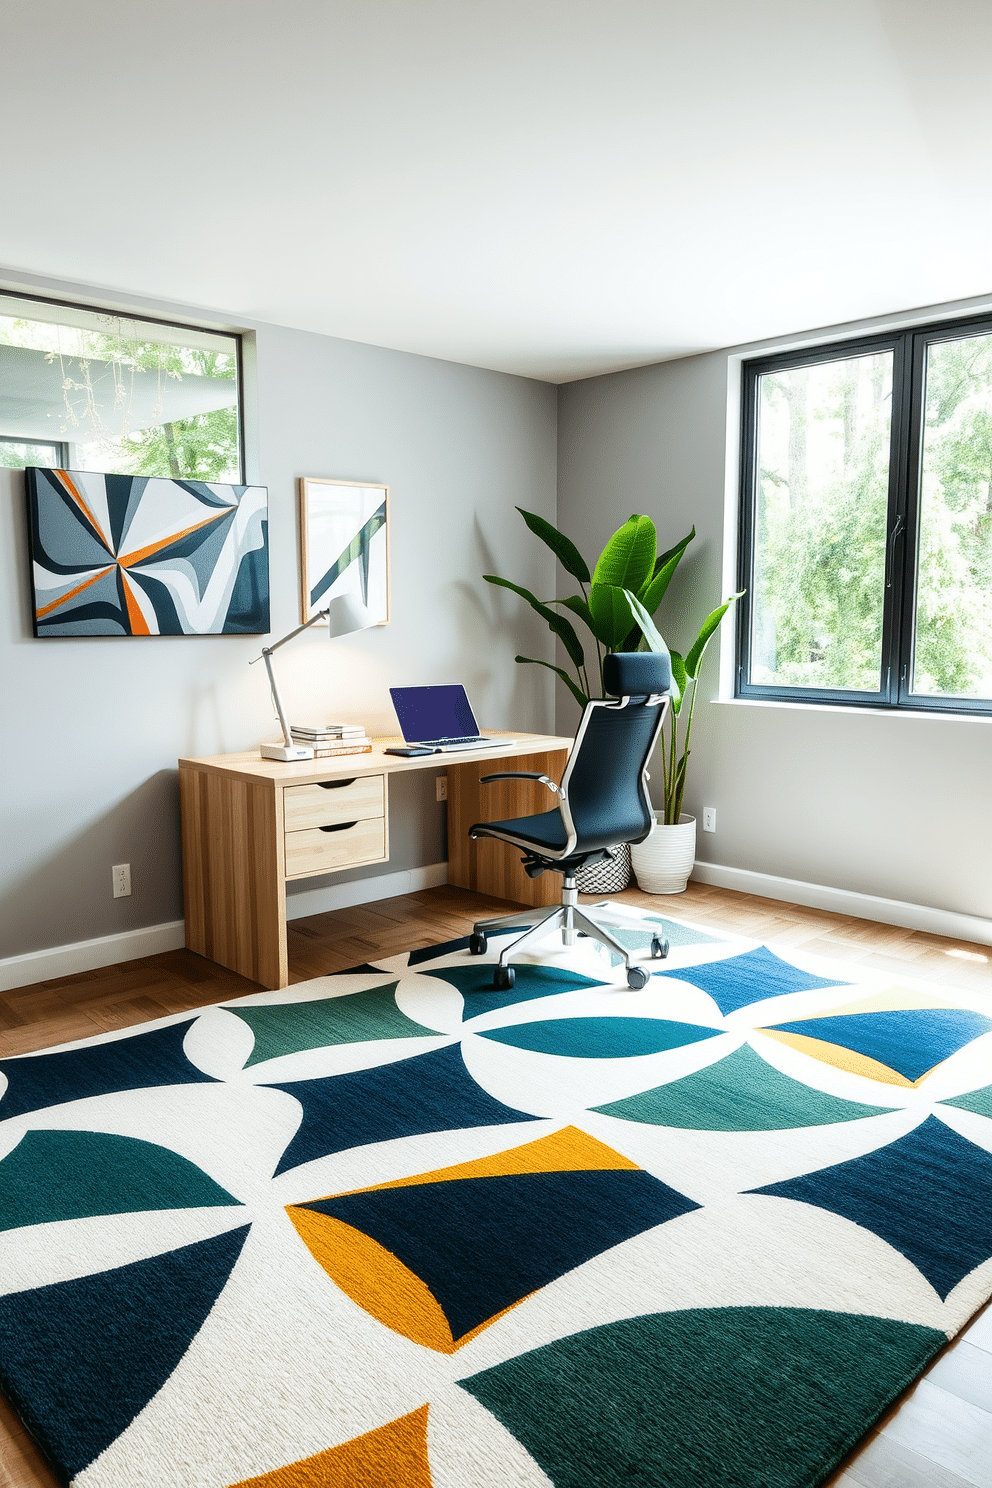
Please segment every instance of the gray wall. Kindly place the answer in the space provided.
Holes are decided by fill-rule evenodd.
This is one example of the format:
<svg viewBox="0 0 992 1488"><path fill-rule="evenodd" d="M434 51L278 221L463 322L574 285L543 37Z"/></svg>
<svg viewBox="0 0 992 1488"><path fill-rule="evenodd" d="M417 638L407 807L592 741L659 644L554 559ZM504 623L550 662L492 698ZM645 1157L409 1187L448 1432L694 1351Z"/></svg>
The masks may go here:
<svg viewBox="0 0 992 1488"><path fill-rule="evenodd" d="M685 809L700 818L703 804L717 807L717 834L697 834L697 859L984 917L992 917L989 844L992 839L992 720L719 701L718 648L714 641L707 654L694 733ZM724 539L733 548L736 513L737 403L740 353L758 348L735 349L576 383L559 390L559 525L592 557L610 532L634 510L652 516L667 547L696 525L698 536L658 616L662 633L681 650L693 639L703 616L734 588L733 569L724 564ZM573 722L574 703L559 695L559 729ZM734 626L727 618L720 643L732 655Z"/></svg>
<svg viewBox="0 0 992 1488"><path fill-rule="evenodd" d="M269 486L272 636L278 637L299 623L298 477L305 474L386 482L391 488L392 624L331 643L317 634L301 636L277 656L281 689L291 712L346 717L381 733L397 730L386 689L392 683L463 680L485 726L543 730L553 725L550 673L513 666L520 645L549 656L546 633L517 600L482 583L480 575L495 568L547 593L553 582L550 565L512 508L518 503L555 518L556 390L538 382L261 324L249 365L249 477ZM258 637L35 640L31 633L23 475L0 470L0 561L3 565L0 676L5 711L0 779L3 846L0 862L0 957L176 920L182 913L176 758L241 750L278 735L262 666L248 667L264 642ZM393 792L390 871L434 864L444 857L444 808L436 805L432 773L426 773ZM132 898L112 900L110 866L125 860L132 865ZM201 313L144 304L135 307L202 321ZM341 882L348 874L307 881L308 889Z"/></svg>

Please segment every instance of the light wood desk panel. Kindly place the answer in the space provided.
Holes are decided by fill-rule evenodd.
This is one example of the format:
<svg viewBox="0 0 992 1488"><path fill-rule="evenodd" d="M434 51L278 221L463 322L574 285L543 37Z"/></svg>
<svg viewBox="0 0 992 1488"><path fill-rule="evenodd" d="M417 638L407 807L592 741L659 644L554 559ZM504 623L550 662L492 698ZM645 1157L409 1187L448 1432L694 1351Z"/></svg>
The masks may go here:
<svg viewBox="0 0 992 1488"><path fill-rule="evenodd" d="M555 796L535 782L502 782L480 787L479 776L502 770L536 770L560 780L571 739L556 736L516 734L508 745L408 758L383 753L385 746L398 740L376 740L371 752L289 763L261 759L257 751L222 756L182 759L179 763L187 947L271 989L287 986L286 883L388 859L388 775L415 770L445 771L448 778L449 883L530 906L555 902L559 885L552 874L532 881L521 870L518 850L492 841L469 842L467 832L471 822L523 815L554 808Z"/></svg>
<svg viewBox="0 0 992 1488"><path fill-rule="evenodd" d="M558 797L537 781L500 781L484 786L479 777L505 768L541 772L556 782L560 781L571 740L565 740L564 747L548 748L482 769L478 763L448 766L448 882L460 887L527 906L549 905L559 902L561 878L551 872L531 880L521 867L521 850L491 838L469 839L468 830L474 822L505 820L555 809Z"/></svg>

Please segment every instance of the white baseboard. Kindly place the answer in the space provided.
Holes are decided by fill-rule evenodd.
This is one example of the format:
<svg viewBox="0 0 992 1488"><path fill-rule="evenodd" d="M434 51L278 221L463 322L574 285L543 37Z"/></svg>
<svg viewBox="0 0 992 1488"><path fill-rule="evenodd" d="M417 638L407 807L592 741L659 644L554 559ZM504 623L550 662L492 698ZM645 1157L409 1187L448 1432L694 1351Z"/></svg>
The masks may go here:
<svg viewBox="0 0 992 1488"><path fill-rule="evenodd" d="M691 877L696 881L772 899L992 946L992 920L960 913L697 860ZM175 921L72 944L48 948L0 960L0 992L180 948L185 944L183 921ZM446 884L448 864L442 863L289 894L286 913L290 919L371 902Z"/></svg>
<svg viewBox="0 0 992 1488"><path fill-rule="evenodd" d="M184 922L180 920L65 945L39 950L0 960L0 992L48 980L68 976L180 948L185 945Z"/></svg>
<svg viewBox="0 0 992 1488"><path fill-rule="evenodd" d="M184 922L180 920L0 959L0 992L181 948L185 945ZM352 881L328 887L287 895L287 916L291 919L375 901L442 885L447 882L447 862Z"/></svg>
<svg viewBox="0 0 992 1488"><path fill-rule="evenodd" d="M906 928L915 929L950 938L992 945L992 920L976 916L855 892L713 863L696 861L691 877L696 881L750 894Z"/></svg>
<svg viewBox="0 0 992 1488"><path fill-rule="evenodd" d="M444 885L449 877L447 861L436 864L342 883L320 888L287 893L287 918L292 919L394 897Z"/></svg>

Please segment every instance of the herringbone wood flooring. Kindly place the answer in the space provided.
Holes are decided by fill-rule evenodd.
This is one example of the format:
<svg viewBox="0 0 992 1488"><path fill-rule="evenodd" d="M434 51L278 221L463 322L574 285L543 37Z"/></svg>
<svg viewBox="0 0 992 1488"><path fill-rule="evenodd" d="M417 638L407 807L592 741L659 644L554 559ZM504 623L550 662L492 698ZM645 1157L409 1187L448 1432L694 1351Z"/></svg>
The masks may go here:
<svg viewBox="0 0 992 1488"><path fill-rule="evenodd" d="M992 1312L987 1308L941 1356L833 1480L834 1488L992 1488ZM691 883L684 895L662 899L630 889L616 898L712 929L738 932L778 947L816 953L869 969L985 993L992 1011L992 949ZM0 994L0 1058L110 1031L258 990L255 984L182 950ZM371 959L466 934L473 921L511 908L455 888L441 888L290 922L289 936L290 980L298 982ZM56 1488L57 1482L10 1408L0 1398L0 1488Z"/></svg>

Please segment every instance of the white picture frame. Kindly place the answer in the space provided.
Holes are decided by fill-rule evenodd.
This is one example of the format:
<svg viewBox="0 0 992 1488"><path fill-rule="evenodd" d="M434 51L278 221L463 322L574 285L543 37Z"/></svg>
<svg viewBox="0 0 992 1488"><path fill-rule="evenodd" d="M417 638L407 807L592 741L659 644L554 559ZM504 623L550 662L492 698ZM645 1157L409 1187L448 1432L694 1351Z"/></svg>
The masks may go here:
<svg viewBox="0 0 992 1488"><path fill-rule="evenodd" d="M300 478L301 618L304 623L333 599L347 593L354 593L371 613L373 626L390 623L389 488L385 484L316 477Z"/></svg>

